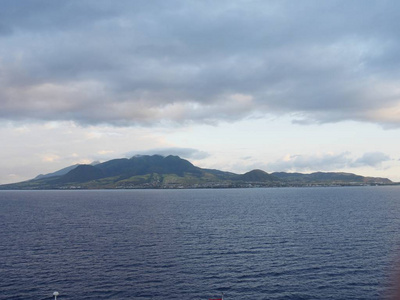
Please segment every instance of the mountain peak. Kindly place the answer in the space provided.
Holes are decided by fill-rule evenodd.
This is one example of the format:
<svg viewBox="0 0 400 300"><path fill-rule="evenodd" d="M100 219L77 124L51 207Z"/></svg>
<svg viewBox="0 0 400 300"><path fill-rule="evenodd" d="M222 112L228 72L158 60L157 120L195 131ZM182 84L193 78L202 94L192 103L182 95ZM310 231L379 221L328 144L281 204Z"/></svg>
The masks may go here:
<svg viewBox="0 0 400 300"><path fill-rule="evenodd" d="M242 175L240 175L239 179L245 181L265 182L266 181L278 181L279 179L274 176L271 175L264 171L259 169L255 169L255 170L250 171Z"/></svg>

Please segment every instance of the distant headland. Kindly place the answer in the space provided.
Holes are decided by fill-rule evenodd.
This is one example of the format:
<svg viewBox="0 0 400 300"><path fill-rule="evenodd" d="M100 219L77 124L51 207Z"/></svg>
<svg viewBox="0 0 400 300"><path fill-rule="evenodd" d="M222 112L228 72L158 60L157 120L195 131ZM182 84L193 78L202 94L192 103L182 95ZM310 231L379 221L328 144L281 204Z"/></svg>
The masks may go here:
<svg viewBox="0 0 400 300"><path fill-rule="evenodd" d="M386 178L366 177L350 173L334 172L318 172L309 174L278 172L270 173L257 169L244 174L240 174L212 169L199 168L188 161L177 156L145 155L138 155L129 159L125 158L115 159L100 163L73 165L52 173L38 176L31 180L10 184L0 185L1 190L36 190L59 189L167 189L190 188L239 188L262 187L292 187L315 186L352 186L375 185L390 185L397 184Z"/></svg>

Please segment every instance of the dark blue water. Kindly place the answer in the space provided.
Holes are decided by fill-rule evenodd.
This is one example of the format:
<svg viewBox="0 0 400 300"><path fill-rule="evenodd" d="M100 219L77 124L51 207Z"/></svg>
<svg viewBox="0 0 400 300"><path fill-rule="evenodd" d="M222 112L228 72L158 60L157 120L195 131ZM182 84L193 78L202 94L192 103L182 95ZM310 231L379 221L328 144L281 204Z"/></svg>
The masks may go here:
<svg viewBox="0 0 400 300"><path fill-rule="evenodd" d="M290 188L268 189L188 190L65 191L0 191L0 299L52 299L52 291L60 291L59 299L206 299L219 296L223 292L226 299L382 299L390 288L390 280L400 243L400 187L363 187L359 188Z"/></svg>

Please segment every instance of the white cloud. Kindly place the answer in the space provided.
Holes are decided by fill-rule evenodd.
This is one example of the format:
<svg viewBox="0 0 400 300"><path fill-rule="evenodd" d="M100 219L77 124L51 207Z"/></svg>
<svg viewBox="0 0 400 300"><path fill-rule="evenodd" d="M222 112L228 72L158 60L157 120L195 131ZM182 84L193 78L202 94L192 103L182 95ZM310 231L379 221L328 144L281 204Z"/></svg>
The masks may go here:
<svg viewBox="0 0 400 300"><path fill-rule="evenodd" d="M333 153L329 153L310 155L287 155L275 162L267 164L266 168L271 171L284 171L299 172L322 171L337 171L352 168L369 167L378 169L381 168L384 162L391 160L389 156L381 152L373 152L365 153L360 157L355 159L351 157L351 152L343 152L338 154Z"/></svg>
<svg viewBox="0 0 400 300"><path fill-rule="evenodd" d="M306 172L318 170L320 171L331 170L335 170L339 169L344 168L350 163L349 152L344 152L337 154L331 153L311 155L286 155L281 159L273 163L267 164L268 170L275 171L293 171Z"/></svg>
<svg viewBox="0 0 400 300"><path fill-rule="evenodd" d="M101 155L105 155L114 153L114 150L101 150L96 152Z"/></svg>
<svg viewBox="0 0 400 300"><path fill-rule="evenodd" d="M44 154L42 157L42 161L47 163L51 163L56 161L60 159L60 156L55 154Z"/></svg>

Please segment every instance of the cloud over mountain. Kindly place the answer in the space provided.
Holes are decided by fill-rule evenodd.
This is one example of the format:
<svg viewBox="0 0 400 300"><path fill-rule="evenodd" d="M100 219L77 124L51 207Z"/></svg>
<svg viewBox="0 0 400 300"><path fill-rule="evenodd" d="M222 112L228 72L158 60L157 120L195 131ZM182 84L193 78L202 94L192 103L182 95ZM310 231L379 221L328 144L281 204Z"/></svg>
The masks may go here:
<svg viewBox="0 0 400 300"><path fill-rule="evenodd" d="M149 125L166 122L178 123L213 123L269 114L295 114L294 123L321 123L351 120L378 123L388 127L400 127L399 55L400 39L400 4L395 1L271 1L117 1L84 1L72 0L63 2L27 0L22 6L17 1L4 0L0 13L0 107L0 118L7 120L71 120L82 124Z"/></svg>
<svg viewBox="0 0 400 300"><path fill-rule="evenodd" d="M144 151L131 151L125 155L129 158L135 155L160 155L165 156L172 155L179 156L183 158L192 159L203 159L209 156L207 152L191 148L166 147L168 148L161 148L151 149Z"/></svg>

